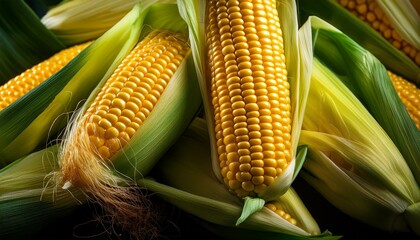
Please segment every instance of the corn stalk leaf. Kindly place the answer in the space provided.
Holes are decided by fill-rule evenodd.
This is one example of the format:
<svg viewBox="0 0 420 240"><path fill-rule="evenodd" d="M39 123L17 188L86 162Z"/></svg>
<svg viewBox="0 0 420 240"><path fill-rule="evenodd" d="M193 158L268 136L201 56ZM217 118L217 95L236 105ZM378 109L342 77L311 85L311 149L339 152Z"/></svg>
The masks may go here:
<svg viewBox="0 0 420 240"><path fill-rule="evenodd" d="M0 37L1 41L0 48L0 84L3 84L20 73L38 63L46 59L65 47L63 43L58 40L40 21L40 20L28 5L22 0L11 1L5 0L0 0Z"/></svg>

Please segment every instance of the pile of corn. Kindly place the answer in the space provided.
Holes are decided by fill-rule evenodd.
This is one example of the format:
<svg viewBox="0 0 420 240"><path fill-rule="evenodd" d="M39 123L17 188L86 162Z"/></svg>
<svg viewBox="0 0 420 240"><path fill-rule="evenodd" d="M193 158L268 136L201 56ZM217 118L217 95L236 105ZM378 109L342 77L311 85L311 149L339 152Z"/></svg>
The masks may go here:
<svg viewBox="0 0 420 240"><path fill-rule="evenodd" d="M77 236L81 225L94 220L107 239L169 239L164 230L174 223L162 221L165 210L156 206L159 200L181 211L194 224L222 239L322 239L359 238L368 233L353 228L367 229L380 238L410 239L420 236L420 45L418 3L409 0L389 1L367 0L198 0L124 0L14 1L0 0L0 239L24 239L35 236L42 238L51 226L70 224L63 221L83 209L92 212L90 218L69 227L71 235ZM352 222L344 226L336 220L337 215ZM180 228L182 237L192 230Z"/></svg>

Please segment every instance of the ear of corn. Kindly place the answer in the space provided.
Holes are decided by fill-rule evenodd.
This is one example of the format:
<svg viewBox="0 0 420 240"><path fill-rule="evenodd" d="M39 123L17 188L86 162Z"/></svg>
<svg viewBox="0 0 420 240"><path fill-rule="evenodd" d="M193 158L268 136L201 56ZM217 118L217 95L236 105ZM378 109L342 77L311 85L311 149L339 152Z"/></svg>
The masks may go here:
<svg viewBox="0 0 420 240"><path fill-rule="evenodd" d="M5 84L0 87L0 111L2 110L11 104L37 86L60 70L71 60L79 54L82 50L88 46L92 42L88 42L83 44L73 46L69 48L62 50L54 55L50 58L40 63L25 71L19 75L11 79Z"/></svg>
<svg viewBox="0 0 420 240"><path fill-rule="evenodd" d="M265 200L275 199L289 187L293 179L296 162L295 158L301 118L300 110L305 107L305 90L309 85L306 69L310 69L311 64L301 65L301 58L311 59L311 50L306 55L299 51L298 44L296 11L294 1L249 2L233 1L218 1L190 3L186 1L179 1L180 13L189 25L191 43L200 79L200 87L204 103L205 115L208 120L211 141L213 169L218 178L235 194L241 197L249 196L261 198ZM310 41L302 41L302 45L310 45ZM251 13L256 13L255 19ZM252 7L258 9L253 12ZM280 24L285 21L289 24Z"/></svg>
<svg viewBox="0 0 420 240"><path fill-rule="evenodd" d="M323 238L336 238L328 232L320 233L319 227L306 208L293 188L289 188L282 196L265 204L261 209L250 216L237 227L236 222L241 214L244 202L227 190L223 183L218 180L212 172L210 147L207 125L204 119L195 118L187 130L164 156L148 178L138 180L138 184L154 192L170 203L199 218L201 223L209 227L209 229L225 237L232 236L229 232L240 235L244 233L249 234L243 239L254 239L264 237L263 239L274 239L283 237L288 239ZM186 176L180 179L179 175Z"/></svg>
<svg viewBox="0 0 420 240"><path fill-rule="evenodd" d="M213 106L212 111L214 115L215 133L220 171L224 181L231 191L240 197L255 196L262 193L291 163L291 123L290 86L287 76L282 34L275 2L267 2L209 1L207 5L208 20L206 28L206 37L207 53L209 65L208 86Z"/></svg>
<svg viewBox="0 0 420 240"><path fill-rule="evenodd" d="M312 21L313 32L317 34L314 40L314 55L318 57L324 64L339 74L339 78L353 93L363 104L370 113L386 132L398 148L412 171L418 183L420 183L420 164L418 160L420 157L420 133L400 98L395 90L384 66L368 51L356 43L349 37L322 20L315 18Z"/></svg>
<svg viewBox="0 0 420 240"><path fill-rule="evenodd" d="M304 22L310 16L317 16L321 18L334 26L370 52L382 62L385 66L388 69L420 87L420 73L419 66L412 61L407 55L397 49L370 26L338 4L336 0L327 0L317 1L303 0L298 2L299 5L301 21ZM404 19L407 15L411 15L412 10L403 10L399 5L408 4L406 0L402 1L382 1L394 7L388 8L397 14L399 19ZM412 35L419 39L418 34L418 22L406 21L404 27Z"/></svg>
<svg viewBox="0 0 420 240"><path fill-rule="evenodd" d="M119 21L129 12L138 1L134 0L114 1L109 1L97 0L91 1L74 0L63 2L60 4L53 7L41 18L41 22L61 41L71 45L98 38Z"/></svg>
<svg viewBox="0 0 420 240"><path fill-rule="evenodd" d="M139 35L144 15L138 5L116 25L82 52L61 70L20 98L11 105L0 112L0 131L2 135L0 146L1 165L3 166L47 143L49 137L56 134L65 126L67 119L64 115L69 111L73 111L81 100L85 99L100 81L110 68L117 64L126 53L133 46Z"/></svg>
<svg viewBox="0 0 420 240"><path fill-rule="evenodd" d="M39 19L27 5L24 0L16 1L0 1L0 38L2 42L0 45L0 83L1 85L30 67L50 57L55 53L65 48L64 44L56 39L54 35L41 23ZM32 24L27 24L29 22Z"/></svg>
<svg viewBox="0 0 420 240"><path fill-rule="evenodd" d="M88 167L94 162L100 164L109 160L127 144L150 115L164 91L185 57L189 47L174 33L155 30L142 39L118 67L103 85L92 101L85 105L87 109L74 124L74 129L69 132L68 139L64 145L62 160L63 183L82 186L88 182L97 169ZM78 155L73 154L74 149L79 149Z"/></svg>
<svg viewBox="0 0 420 240"><path fill-rule="evenodd" d="M176 140L187 126L198 110L201 104L200 95L194 70L187 36L182 32L144 28L137 44L114 71L100 83L77 114L68 128L64 140L60 160L60 171L55 172L55 182L58 187L67 189L78 188L87 193L90 199L101 204L114 223L119 225L131 233L135 239L153 235L153 213L148 212L147 199L138 193L133 179L142 178L163 154ZM172 25L176 30L187 29L185 23L183 27L178 23L182 20L175 10L178 6L174 2L157 6L151 5L147 9L150 14L150 8L159 7L162 11L173 14L162 19L168 23L171 17L176 24ZM149 24L150 17L146 16L145 24L152 27L161 25L159 18Z"/></svg>
<svg viewBox="0 0 420 240"><path fill-rule="evenodd" d="M418 130L420 131L420 89L415 86L414 84L399 76L395 74L390 71L387 71L390 78L398 94L406 108L411 118L414 122Z"/></svg>
<svg viewBox="0 0 420 240"><path fill-rule="evenodd" d="M85 0L74 0L64 2L50 9L41 19L42 23L61 41L69 45L77 44L91 39L95 39L99 37L131 10L138 0L111 1L101 0L83 1ZM156 0L142 0L142 9L148 9L149 13L145 20L146 24L151 24L151 27L157 29L169 29L173 31L178 31L180 27L185 28L184 22L171 18L177 9L165 8L164 5L168 3L172 3L176 0L162 0L156 3ZM158 17L159 21L154 20Z"/></svg>
<svg viewBox="0 0 420 240"><path fill-rule="evenodd" d="M418 226L419 212L414 210L420 201L420 190L414 175L396 145L373 117L345 84L340 81L339 77L326 67L315 57L310 90L308 100L319 108L307 108L303 124L300 143L308 145L308 157L300 174L331 203L345 213L367 224L389 231L412 231L417 232ZM414 217L410 219L405 217L409 211ZM365 56L365 65L370 59ZM311 18L312 22L316 20Z"/></svg>
<svg viewBox="0 0 420 240"><path fill-rule="evenodd" d="M403 52L414 62L418 65L420 65L420 50L419 52L420 44L418 31L411 29L411 32L407 29L411 26L417 26L420 22L419 16L415 11L409 0L397 1L386 1L368 0L364 1L342 0L338 0L337 2L351 12L360 19L368 24L377 31L396 48ZM400 12L405 14L399 14L394 8L399 8Z"/></svg>

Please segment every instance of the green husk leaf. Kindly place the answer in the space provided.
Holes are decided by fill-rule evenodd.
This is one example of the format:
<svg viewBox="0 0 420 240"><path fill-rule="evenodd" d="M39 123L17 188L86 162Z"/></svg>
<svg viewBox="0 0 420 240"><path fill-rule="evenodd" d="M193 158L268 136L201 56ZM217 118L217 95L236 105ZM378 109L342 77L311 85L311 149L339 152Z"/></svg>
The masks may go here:
<svg viewBox="0 0 420 240"><path fill-rule="evenodd" d="M310 239L335 240L342 238L339 236L333 236L330 232L326 231L314 237L312 236L308 237L288 235L288 234L268 232L264 231L256 231L245 229L241 229L214 224L204 221L200 219L197 219L198 222L208 230L226 239L237 240L253 240L257 239L272 240L285 239L289 240Z"/></svg>
<svg viewBox="0 0 420 240"><path fill-rule="evenodd" d="M307 152L308 150L306 145L300 145L297 149L296 162L295 171L293 175L293 180L297 177L299 172L303 166L304 163L306 158Z"/></svg>
<svg viewBox="0 0 420 240"><path fill-rule="evenodd" d="M47 143L47 139L60 131L65 125L67 121L67 113L74 110L82 100L86 99L103 77L109 75L116 66L134 45L137 41L141 28L145 12L141 11L139 4L117 24L83 51L60 71L48 79L21 98L0 112L0 131L2 135L0 142L0 166L7 164Z"/></svg>
<svg viewBox="0 0 420 240"><path fill-rule="evenodd" d="M279 233L300 237L311 236L318 236L320 231L318 226L297 195L291 188L276 201L284 202L285 209L301 223L303 228L295 226L266 208L260 210L253 213L236 228L236 222L243 209L243 201L230 193L224 185L218 181L212 171L210 158L209 137L202 137L208 133L206 122L200 118L195 118L191 125L159 162L147 178L137 180L138 184L159 195L164 199L191 214L207 222L235 229L247 229L251 231L262 231L275 235Z"/></svg>
<svg viewBox="0 0 420 240"><path fill-rule="evenodd" d="M119 152L115 156L112 160L116 170L133 179L144 177L152 168L168 149L172 146L185 130L197 113L202 103L195 72L191 52L190 52L181 64L158 101L153 110L133 137L131 141Z"/></svg>
<svg viewBox="0 0 420 240"><path fill-rule="evenodd" d="M260 198L256 198L246 197L244 199L244 205L241 215L238 219L236 223L236 226L240 225L243 221L244 221L251 215L256 212L261 210L264 206L265 204L265 200Z"/></svg>
<svg viewBox="0 0 420 240"><path fill-rule="evenodd" d="M407 207L418 202L420 198L420 190L410 169L395 144L362 104L350 90L341 82L337 76L315 57L314 65L308 102L320 107L315 109L308 107L305 115L300 143L308 146L308 155L303 170L299 173L331 203L345 213L369 225L388 231L408 231L407 221L413 221L404 218L403 214Z"/></svg>
<svg viewBox="0 0 420 240"><path fill-rule="evenodd" d="M395 29L400 35L403 39L409 43L417 49L420 49L420 37L418 29L420 22L420 18L419 14L415 9L412 4L410 0L393 0L389 1L377 1L377 3L385 13Z"/></svg>
<svg viewBox="0 0 420 240"><path fill-rule="evenodd" d="M188 31L188 27L186 23L183 19L179 17L175 18L172 16L179 16L178 8L176 5L176 0L167 0L163 1L159 1L155 4L151 5L147 16L144 23L154 29L164 29L173 31L177 32L181 32L186 34ZM160 19L157 22L156 19Z"/></svg>
<svg viewBox="0 0 420 240"><path fill-rule="evenodd" d="M379 123L396 145L410 167L418 183L420 183L420 148L420 133L395 89L382 63L369 52L343 33L333 27L319 18L314 17L310 18L316 37L314 40L314 55L337 74L339 78L357 97Z"/></svg>
<svg viewBox="0 0 420 240"><path fill-rule="evenodd" d="M46 59L65 47L63 43L58 40L40 21L40 20L28 5L23 0L9 1L2 0L0 3L0 37L1 41L0 48L0 84L3 84L12 78L41 61Z"/></svg>
<svg viewBox="0 0 420 240"><path fill-rule="evenodd" d="M419 87L420 85L420 68L409 58L403 53L394 47L378 33L367 24L362 21L341 6L333 0L323 0L319 1L305 0L301 0L297 1L299 6L300 22L304 23L311 16L316 16L331 24L370 52L379 59L386 67L388 69L414 83ZM330 54L335 52L328 50Z"/></svg>
<svg viewBox="0 0 420 240"><path fill-rule="evenodd" d="M139 2L138 0L109 1L99 0L93 0L89 1L81 0L73 0L64 2L48 11L41 19L42 23L62 41L67 44L71 45L99 37L110 28L114 25L132 9L135 4ZM165 5L174 3L177 0L161 0L157 2L154 0L145 0L141 2L142 9L149 8L149 13L145 20L146 25L150 23L152 28L169 29L173 31L186 27L184 21L173 21L174 9L165 7ZM159 22L154 20L159 18Z"/></svg>
<svg viewBox="0 0 420 240"><path fill-rule="evenodd" d="M408 224L412 231L416 233L416 234L420 236L420 220L419 222L420 216L420 202L418 202L409 206L408 206L404 213L405 220L406 218L408 223Z"/></svg>
<svg viewBox="0 0 420 240"><path fill-rule="evenodd" d="M85 202L85 198L80 191L65 191L58 189L44 188L48 183L48 173L58 166L57 160L58 144L21 158L0 170L0 209L1 216L0 223L0 235L5 239L26 239L36 233L52 224L56 221L69 215L81 204Z"/></svg>
<svg viewBox="0 0 420 240"><path fill-rule="evenodd" d="M70 1L66 1L52 8L41 18L41 22L61 41L68 45L72 45L100 37L102 35L124 17L133 7L139 0L110 1L96 0L84 1L86 0L72 0Z"/></svg>

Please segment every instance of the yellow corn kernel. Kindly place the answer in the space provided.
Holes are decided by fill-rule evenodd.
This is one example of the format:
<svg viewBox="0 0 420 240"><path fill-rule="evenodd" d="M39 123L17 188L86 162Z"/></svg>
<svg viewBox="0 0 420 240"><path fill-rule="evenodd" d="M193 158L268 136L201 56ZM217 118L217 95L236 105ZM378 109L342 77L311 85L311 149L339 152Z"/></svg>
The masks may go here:
<svg viewBox="0 0 420 240"><path fill-rule="evenodd" d="M57 53L50 58L44 61L25 71L21 74L9 80L7 83L0 87L0 111L5 108L24 95L47 79L53 75L61 69L92 42L87 42L82 44L76 45L69 48L63 50Z"/></svg>
<svg viewBox="0 0 420 240"><path fill-rule="evenodd" d="M264 191L285 169L291 161L291 112L289 86L286 67L282 34L275 0L268 1L262 0L247 1L237 0L209 0L208 5L208 17L206 29L206 33L209 68L209 87L214 114L215 133L221 172L225 183L231 191L240 197L255 196Z"/></svg>
<svg viewBox="0 0 420 240"><path fill-rule="evenodd" d="M387 72L398 94L406 108L410 116L416 125L416 126L420 131L420 90L412 83L390 71Z"/></svg>
<svg viewBox="0 0 420 240"><path fill-rule="evenodd" d="M290 214L286 212L279 202L273 201L265 204L265 207L269 209L275 213L279 216L286 220L292 224L297 226L298 224L297 220L290 215Z"/></svg>
<svg viewBox="0 0 420 240"><path fill-rule="evenodd" d="M101 89L93 103L87 110L85 114L90 129L88 132L90 138L96 137L99 138L92 142L93 148L100 156L103 159L109 159L127 143L150 113L168 83L172 75L162 79L161 75L166 72L174 73L185 56L189 48L187 44L176 37L171 33L156 30L151 33L135 47L127 57L122 62L107 81Z"/></svg>
<svg viewBox="0 0 420 240"><path fill-rule="evenodd" d="M403 39L401 37L394 28L388 18L380 7L375 0L365 0L361 1L353 0L337 0L340 5L341 5L350 11L355 15L364 21L377 31L387 40L395 47L402 51L409 57L418 65L420 65L420 51L410 44Z"/></svg>

